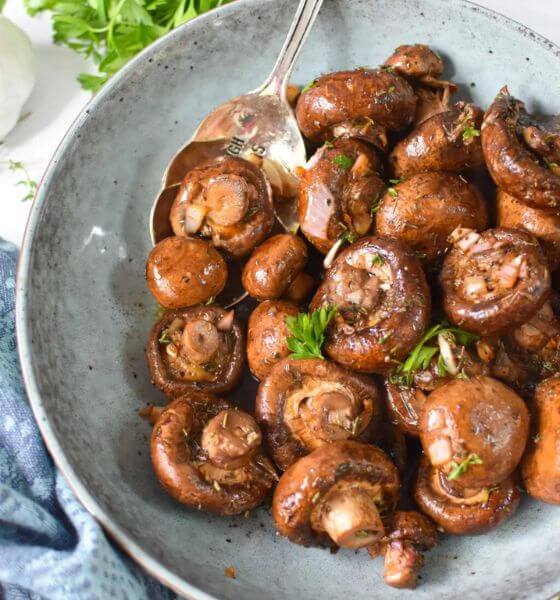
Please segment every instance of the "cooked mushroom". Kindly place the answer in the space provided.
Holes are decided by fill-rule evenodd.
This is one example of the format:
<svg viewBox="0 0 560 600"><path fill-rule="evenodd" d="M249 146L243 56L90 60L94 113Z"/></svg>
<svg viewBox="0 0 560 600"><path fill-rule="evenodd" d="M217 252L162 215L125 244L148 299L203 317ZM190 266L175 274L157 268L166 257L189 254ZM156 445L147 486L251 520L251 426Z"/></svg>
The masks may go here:
<svg viewBox="0 0 560 600"><path fill-rule="evenodd" d="M146 267L146 276L150 292L159 303L166 308L183 308L204 302L220 293L226 284L228 273L227 266L221 255L208 241L197 238L189 238L174 236L165 239L158 243L149 254Z"/></svg>
<svg viewBox="0 0 560 600"><path fill-rule="evenodd" d="M390 163L395 177L407 177L415 173L438 171L460 173L477 169L485 164L480 139L480 129L483 111L475 105L462 102L458 102L449 110L434 115L420 124L404 139L397 144L390 155Z"/></svg>
<svg viewBox="0 0 560 600"><path fill-rule="evenodd" d="M305 242L294 234L287 233L276 235L268 239L254 250L243 270L242 277L242 284L246 291L253 297L259 300L280 298L284 294L304 268L307 261L307 248Z"/></svg>
<svg viewBox="0 0 560 600"><path fill-rule="evenodd" d="M299 127L304 135L311 140L320 142L331 139L334 135L333 128L342 124L351 126L357 120L371 119L377 125L393 130L401 130L412 122L416 106L416 99L413 90L406 80L394 73L384 69L357 69L352 71L343 71L324 75L315 80L310 88L302 92L298 100L296 112Z"/></svg>
<svg viewBox="0 0 560 600"><path fill-rule="evenodd" d="M489 171L496 183L502 190L534 208L557 208L560 204L560 131L553 119L537 118L527 113L524 103L511 96L505 86L497 96L485 114L481 130L483 151Z"/></svg>
<svg viewBox="0 0 560 600"><path fill-rule="evenodd" d="M310 308L315 309L324 306L336 306L339 312L330 323L324 350L334 360L353 370L364 372L387 373L398 363L419 340L428 323L430 312L430 296L425 277L420 264L411 250L396 240L374 236L363 238L341 252L325 275L323 282L313 298Z"/></svg>
<svg viewBox="0 0 560 600"><path fill-rule="evenodd" d="M496 215L497 225L501 227L525 230L533 235L540 243L551 271L554 271L560 267L560 215L550 210L534 208L527 205L502 190L498 190L497 197L497 211Z"/></svg>
<svg viewBox="0 0 560 600"><path fill-rule="evenodd" d="M380 176L382 165L378 154L366 144L354 139L337 139L320 148L310 161L307 170L302 170L298 207L299 220L302 232L311 243L325 255L337 241L356 239L365 235L370 231L373 221L372 210L377 199L386 187Z"/></svg>
<svg viewBox="0 0 560 600"><path fill-rule="evenodd" d="M354 439L370 441L381 420L381 405L380 396L375 382L367 377L350 372L328 361L317 359L297 359L287 358L275 364L260 384L255 406L256 418L263 430L272 458L281 470L285 470L301 457L322 445L341 440Z"/></svg>
<svg viewBox="0 0 560 600"><path fill-rule="evenodd" d="M302 303L312 292L315 286L315 281L313 277L307 273L301 272L294 280L286 290L284 294L285 299L292 301L298 304Z"/></svg>
<svg viewBox="0 0 560 600"><path fill-rule="evenodd" d="M449 236L458 226L480 231L487 227L487 210L484 200L476 188L455 174L440 172L416 174L388 189L380 202L376 216L376 233L383 236L392 237L406 243L426 265L434 266L450 246Z"/></svg>
<svg viewBox="0 0 560 600"><path fill-rule="evenodd" d="M397 468L381 450L375 446L354 441L342 441L323 446L302 458L283 474L274 493L272 512L279 533L294 542L302 545L332 543L338 546L357 549L382 541L385 530L380 514L394 507L400 490L400 483Z"/></svg>
<svg viewBox="0 0 560 600"><path fill-rule="evenodd" d="M226 400L195 392L174 399L163 411L154 425L151 442L151 457L156 476L168 493L179 502L195 508L219 515L230 515L239 514L258 506L264 499L275 482L276 476L273 466L263 453L261 446L261 434L258 426L250 415L231 406Z"/></svg>
<svg viewBox="0 0 560 600"><path fill-rule="evenodd" d="M263 171L259 167L244 159L227 156L217 159L190 171L185 177L171 210L170 217L172 227L175 234L181 236L198 234L211 239L214 245L235 257L248 255L271 231L274 221L274 213L271 186Z"/></svg>
<svg viewBox="0 0 560 600"><path fill-rule="evenodd" d="M412 589L416 587L419 573L424 564L423 551L431 549L437 542L437 530L433 523L424 515L416 511L397 511L389 516L386 523L387 534L384 540L384 553L385 557L384 572L384 580L386 584L397 588Z"/></svg>
<svg viewBox="0 0 560 600"><path fill-rule="evenodd" d="M521 496L517 483L517 476L511 475L502 481L482 489L460 489L453 487L441 471L431 466L429 461L425 456L420 462L418 474L414 486L414 498L420 509L432 519L447 533L461 535L471 535L485 533L496 527L517 510Z"/></svg>
<svg viewBox="0 0 560 600"><path fill-rule="evenodd" d="M490 229L480 234L468 229L458 228L452 235L455 246L445 258L440 276L440 282L443 293L443 308L452 322L468 330L485 335L500 334L526 322L546 301L550 293L550 276L542 250L534 237L524 231L501 228Z"/></svg>
<svg viewBox="0 0 560 600"><path fill-rule="evenodd" d="M290 334L285 320L287 316L295 316L299 313L297 305L291 302L282 300L268 300L258 305L250 315L248 326L247 343L247 356L249 368L254 376L260 380L267 376L274 365L282 359L288 356L290 352L287 345L287 339Z"/></svg>
<svg viewBox="0 0 560 600"><path fill-rule="evenodd" d="M451 81L441 80L439 78L443 71L444 65L440 56L427 46L422 44L399 46L389 58L384 62L384 68L394 71L408 80L411 84L418 99L414 123L418 125L435 114L449 110L450 97L457 89L456 84Z"/></svg>
<svg viewBox="0 0 560 600"><path fill-rule="evenodd" d="M528 448L522 464L522 474L526 490L533 497L552 504L560 504L560 376L557 375L540 383L536 389L532 407L532 414L533 418L532 429L533 436L529 442Z"/></svg>
<svg viewBox="0 0 560 600"><path fill-rule="evenodd" d="M523 400L512 390L496 379L482 376L464 380L460 379L452 381L438 388L429 395L423 410L420 423L420 437L424 451L433 466L439 469L452 485L461 489L479 490L503 481L515 470L523 454L528 437L529 413Z"/></svg>
<svg viewBox="0 0 560 600"><path fill-rule="evenodd" d="M185 309L166 312L160 320L153 326L146 349L148 364L154 385L169 396L173 397L187 393L192 390L200 390L216 393L225 393L234 387L242 375L245 351L245 344L243 332L232 310L226 311L220 307L199 305Z"/></svg>

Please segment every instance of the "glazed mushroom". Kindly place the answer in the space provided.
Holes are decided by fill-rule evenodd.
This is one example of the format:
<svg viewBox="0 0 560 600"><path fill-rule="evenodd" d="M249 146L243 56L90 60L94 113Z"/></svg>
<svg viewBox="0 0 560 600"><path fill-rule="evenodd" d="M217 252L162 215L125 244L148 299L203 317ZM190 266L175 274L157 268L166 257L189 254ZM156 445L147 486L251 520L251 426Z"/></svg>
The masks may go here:
<svg viewBox="0 0 560 600"><path fill-rule="evenodd" d="M458 379L438 388L429 395L423 410L420 423L420 439L425 453L432 465L437 468L452 485L461 489L479 490L505 480L516 468L523 454L528 437L529 415L526 405L516 393L498 380L482 376L465 380Z"/></svg>
<svg viewBox="0 0 560 600"><path fill-rule="evenodd" d="M149 254L146 267L146 277L150 291L159 304L168 309L183 308L204 302L220 293L226 284L228 271L226 263L220 254L208 241L197 238L191 238L174 236L165 239L158 243Z"/></svg>
<svg viewBox="0 0 560 600"><path fill-rule="evenodd" d="M274 299L283 296L305 266L307 261L307 248L305 242L294 234L287 233L276 235L268 239L253 251L243 270L242 277L242 283L244 288L250 295L258 300Z"/></svg>
<svg viewBox="0 0 560 600"><path fill-rule="evenodd" d="M156 322L151 331L146 350L148 364L154 385L168 396L173 397L187 393L192 390L201 390L214 393L224 393L232 389L238 382L242 374L245 352L245 344L243 332L232 310L227 311L216 305L211 306L199 305L185 309L166 312L160 320Z"/></svg>
<svg viewBox="0 0 560 600"><path fill-rule="evenodd" d="M428 550L435 546L437 542L437 531L432 521L422 514L416 511L397 511L389 516L385 524L387 532L383 543L385 560L384 567L384 579L385 583L395 588L408 589L416 588L418 576L424 564L423 551Z"/></svg>
<svg viewBox="0 0 560 600"><path fill-rule="evenodd" d="M554 271L560 267L560 215L553 211L531 207L513 197L502 190L497 191L496 213L497 225L501 227L525 230L533 235L539 242L545 255L550 270Z"/></svg>
<svg viewBox="0 0 560 600"><path fill-rule="evenodd" d="M369 232L373 223L372 208L375 201L383 192L386 186L380 177L382 165L378 154L366 144L354 139L337 139L320 148L311 159L306 170L302 170L298 206L298 212L301 231L314 247L326 255L338 240L337 249L344 240L356 239L365 235Z"/></svg>
<svg viewBox="0 0 560 600"><path fill-rule="evenodd" d="M532 404L533 428L533 435L529 443L527 452L522 463L522 475L527 492L535 498L553 504L560 504L560 376L555 376L540 383L535 392L534 400Z"/></svg>
<svg viewBox="0 0 560 600"><path fill-rule="evenodd" d="M258 425L249 414L233 407L225 400L197 392L191 392L173 400L158 417L153 429L151 443L151 456L155 474L162 485L171 496L183 504L218 515L236 515L252 509L262 503L277 478L273 467L261 448L262 437Z"/></svg>
<svg viewBox="0 0 560 600"><path fill-rule="evenodd" d="M343 441L323 446L301 459L282 475L274 493L272 511L278 532L292 541L302 545L327 544L356 549L380 542L386 534L381 514L393 508L398 498L400 483L397 468L383 452L375 446L354 441Z"/></svg>
<svg viewBox="0 0 560 600"><path fill-rule="evenodd" d="M440 56L427 46L422 44L403 45L396 48L394 52L384 63L384 67L399 74L410 82L418 99L414 123L418 125L435 114L449 110L450 97L458 88L452 81L440 80L439 76L443 73L444 65Z"/></svg>
<svg viewBox="0 0 560 600"><path fill-rule="evenodd" d="M428 323L430 312L430 296L425 277L419 262L411 250L396 240L372 236L363 238L340 253L326 273L323 282L313 298L310 307L316 309L325 306L337 306L338 312L329 325L324 350L335 361L355 371L386 374L399 362L420 339Z"/></svg>
<svg viewBox="0 0 560 600"><path fill-rule="evenodd" d="M364 376L350 372L328 361L317 359L299 359L287 358L275 364L260 384L255 405L256 418L262 429L273 459L280 470L285 470L300 458L319 447L339 440L356 439L370 442L381 421L381 405L380 394L374 381Z"/></svg>
<svg viewBox="0 0 560 600"><path fill-rule="evenodd" d="M460 173L478 169L485 164L480 139L480 128L484 111L474 105L462 102L458 102L449 110L434 115L424 121L405 138L396 145L390 156L390 164L395 177L407 177L415 173L438 171Z"/></svg>
<svg viewBox="0 0 560 600"><path fill-rule="evenodd" d="M519 490L517 477L513 475L498 483L482 489L466 490L454 488L440 470L431 466L427 458L423 457L420 462L418 474L414 484L414 498L420 509L434 521L446 533L461 535L483 534L493 529L516 512L522 494Z"/></svg>
<svg viewBox="0 0 560 600"><path fill-rule="evenodd" d="M546 301L550 293L550 276L542 250L534 237L524 231L501 228L490 229L480 234L465 228L459 228L452 233L454 247L445 258L439 280L443 294L443 307L450 320L459 326L482 335L501 334L526 322Z"/></svg>
<svg viewBox="0 0 560 600"><path fill-rule="evenodd" d="M301 303L310 296L315 286L315 279L307 273L301 271L286 290L284 294L285 299L292 301L297 304Z"/></svg>
<svg viewBox="0 0 560 600"><path fill-rule="evenodd" d="M245 256L264 240L271 230L274 222L274 212L271 186L263 171L259 167L244 159L226 156L215 160L190 171L184 178L179 192L173 204L170 215L171 224L175 234L181 236L198 234L211 239L214 246L225 251L235 257Z"/></svg>
<svg viewBox="0 0 560 600"><path fill-rule="evenodd" d="M527 113L524 103L511 96L505 86L497 96L485 114L481 130L483 151L489 171L496 183L502 190L534 208L556 208L560 206L560 135L560 131L552 119L537 118Z"/></svg>
<svg viewBox="0 0 560 600"><path fill-rule="evenodd" d="M260 380L267 376L274 365L290 354L287 344L287 339L290 333L285 320L287 316L296 316L299 311L297 305L291 302L283 300L268 300L258 305L250 315L248 326L247 343L247 356L249 368L254 376Z"/></svg>
<svg viewBox="0 0 560 600"><path fill-rule="evenodd" d="M435 172L416 174L388 189L380 202L376 215L376 233L383 236L392 237L403 242L413 249L424 264L433 267L440 263L442 256L450 246L449 236L458 226L480 231L487 227L487 210L484 200L476 188L461 177L451 173Z"/></svg>
<svg viewBox="0 0 560 600"><path fill-rule="evenodd" d="M299 127L303 134L312 141L321 142L336 137L333 129L338 126L351 127L358 121L362 125L365 119L373 120L374 124L392 130L400 130L411 123L416 109L416 98L412 88L407 81L395 73L381 69L358 69L351 71L344 71L327 74L316 79L311 86L300 95L296 109L296 115Z"/></svg>

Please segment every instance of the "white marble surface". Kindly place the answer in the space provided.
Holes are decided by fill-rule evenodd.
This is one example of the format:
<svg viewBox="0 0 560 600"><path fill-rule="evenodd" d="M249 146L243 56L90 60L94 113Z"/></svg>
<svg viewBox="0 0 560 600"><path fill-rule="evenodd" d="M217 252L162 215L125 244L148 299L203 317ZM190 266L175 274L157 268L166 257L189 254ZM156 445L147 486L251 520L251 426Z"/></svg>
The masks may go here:
<svg viewBox="0 0 560 600"><path fill-rule="evenodd" d="M66 131L91 96L82 91L76 81L77 74L88 69L88 65L81 57L67 49L51 44L50 21L47 14L32 18L25 14L22 0L8 0L4 14L25 30L34 44L37 62L37 81L33 92L23 112L30 115L19 124L0 147L0 161L14 160L24 162L33 179L39 180L48 163L50 158ZM560 45L560 0L533 0L529 5L521 0L477 0L479 4L500 12L526 25ZM23 236L26 219L31 203L20 201L22 189L14 187L18 177L7 169L4 163L0 162L0 236L20 245Z"/></svg>

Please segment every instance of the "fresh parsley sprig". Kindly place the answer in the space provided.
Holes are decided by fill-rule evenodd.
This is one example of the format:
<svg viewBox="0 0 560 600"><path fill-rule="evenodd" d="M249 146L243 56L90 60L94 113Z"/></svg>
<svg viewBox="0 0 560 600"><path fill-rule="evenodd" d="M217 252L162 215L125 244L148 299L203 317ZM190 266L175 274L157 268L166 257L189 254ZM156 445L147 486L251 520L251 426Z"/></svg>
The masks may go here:
<svg viewBox="0 0 560 600"><path fill-rule="evenodd" d="M323 359L322 350L327 326L338 311L337 307L322 307L310 313L300 313L296 316L287 316L285 321L291 334L287 339L287 346L292 353L290 357L298 359L316 358Z"/></svg>
<svg viewBox="0 0 560 600"><path fill-rule="evenodd" d="M471 453L464 460L459 463L451 462L451 469L447 477L450 480L455 480L466 472L471 465L478 465L483 464L482 460L477 454Z"/></svg>
<svg viewBox="0 0 560 600"><path fill-rule="evenodd" d="M94 61L100 74L81 74L78 78L83 88L95 92L116 72L136 54L173 28L232 0L34 0L24 0L28 11L32 15L47 11L51 13L54 41L64 45Z"/></svg>
<svg viewBox="0 0 560 600"><path fill-rule="evenodd" d="M420 341L410 353L404 362L397 366L389 377L390 382L408 386L412 385L415 373L428 368L432 358L440 352L439 345L429 345L428 342L442 333L449 336L453 336L454 340L460 345L467 346L480 338L478 335L470 333L459 328L450 326L446 322L432 326L423 336ZM438 374L443 377L446 373L446 367L441 353L438 359Z"/></svg>

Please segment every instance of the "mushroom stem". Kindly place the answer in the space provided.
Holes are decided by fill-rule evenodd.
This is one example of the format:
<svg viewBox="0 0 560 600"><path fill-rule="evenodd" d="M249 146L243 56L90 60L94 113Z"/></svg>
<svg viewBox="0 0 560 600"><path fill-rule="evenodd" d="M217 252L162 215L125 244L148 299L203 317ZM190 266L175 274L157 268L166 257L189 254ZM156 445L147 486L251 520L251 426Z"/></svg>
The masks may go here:
<svg viewBox="0 0 560 600"><path fill-rule="evenodd" d="M358 549L376 543L384 536L384 527L373 497L362 490L341 490L326 500L322 515L322 525L332 540L339 546L354 549Z"/></svg>
<svg viewBox="0 0 560 600"><path fill-rule="evenodd" d="M384 567L384 582L392 587L413 589L416 587L418 574L422 567L424 562L422 554L418 551L414 545L408 542L400 540L392 540L386 547Z"/></svg>

